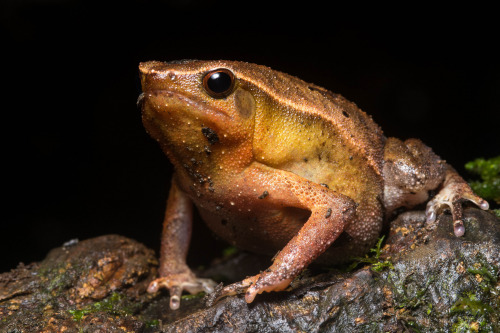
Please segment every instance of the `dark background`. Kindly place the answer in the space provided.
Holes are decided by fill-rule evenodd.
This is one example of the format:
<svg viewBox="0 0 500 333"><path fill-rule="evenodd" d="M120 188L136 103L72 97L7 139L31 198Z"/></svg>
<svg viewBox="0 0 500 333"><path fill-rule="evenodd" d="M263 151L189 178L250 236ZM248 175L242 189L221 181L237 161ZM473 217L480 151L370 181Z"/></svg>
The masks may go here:
<svg viewBox="0 0 500 333"><path fill-rule="evenodd" d="M140 89L136 66L141 60L220 59L243 60L267 65L340 93L372 115L388 136L404 138L419 137L466 176L463 164L477 157L491 157L499 154L500 71L498 45L499 28L489 8L455 8L439 13L433 8L323 8L313 1L296 8L282 8L250 2L176 1L144 1L98 4L87 1L4 1L0 5L1 50L3 79L2 100L2 131L3 199L0 235L0 272L11 269L18 264L41 260L49 250L73 238L82 239L112 233L126 235L158 250L163 211L168 190L171 167L157 145L143 130L136 102ZM197 224L190 261L205 261L207 231Z"/></svg>

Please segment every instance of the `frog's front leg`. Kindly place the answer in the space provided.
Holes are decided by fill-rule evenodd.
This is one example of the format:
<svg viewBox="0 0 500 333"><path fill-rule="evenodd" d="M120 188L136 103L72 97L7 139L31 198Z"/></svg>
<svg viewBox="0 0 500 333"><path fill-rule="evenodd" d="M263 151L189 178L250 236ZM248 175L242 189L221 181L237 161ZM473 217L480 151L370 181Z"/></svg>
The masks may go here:
<svg viewBox="0 0 500 333"><path fill-rule="evenodd" d="M353 200L346 196L307 180L293 173L261 166L254 170L255 178L251 173L245 178L250 179L257 179L261 183L267 184L269 194L266 200L274 200L273 205L284 207L295 207L309 210L311 214L309 218L299 231L287 244L274 259L273 264L267 269L259 274L224 288L218 297L221 297L241 292L246 290L245 299L247 303L251 303L257 295L263 292L279 291L285 289L298 274L332 244L346 228L350 222L354 219L357 205Z"/></svg>
<svg viewBox="0 0 500 333"><path fill-rule="evenodd" d="M201 279L196 277L186 264L186 258L190 241L192 225L192 206L191 199L178 188L173 177L171 188L169 194L163 227L161 241L159 277L151 282L148 288L148 292L153 293L157 291L161 288L165 288L169 289L170 295L170 308L174 310L178 309L180 305L180 299L183 289L193 294L203 291L209 293L213 291L216 284L214 281L207 279Z"/></svg>

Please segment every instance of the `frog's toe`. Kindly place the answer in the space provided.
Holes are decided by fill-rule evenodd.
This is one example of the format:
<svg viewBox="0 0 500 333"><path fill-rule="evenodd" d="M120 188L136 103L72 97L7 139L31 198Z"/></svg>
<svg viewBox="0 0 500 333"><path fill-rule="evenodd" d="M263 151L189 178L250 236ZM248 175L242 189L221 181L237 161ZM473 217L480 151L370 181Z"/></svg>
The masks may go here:
<svg viewBox="0 0 500 333"><path fill-rule="evenodd" d="M277 273L273 271L266 271L256 276L255 275L256 282L251 285L247 290L245 294L245 299L247 303L252 303L255 298L257 294L260 294L264 292L279 291L286 289L290 284L292 280L291 278L284 278Z"/></svg>
<svg viewBox="0 0 500 333"><path fill-rule="evenodd" d="M250 277L243 280L229 285L216 292L217 295L214 295L212 302L213 303L217 302L219 300L224 297L245 293L249 287L250 286L258 279L259 275L255 275L257 276Z"/></svg>
<svg viewBox="0 0 500 333"><path fill-rule="evenodd" d="M266 271L225 287L220 290L210 303L214 303L224 297L234 295L245 293L245 301L248 303L252 303L257 295L264 292L279 291L286 289L288 287L292 280L291 278L283 278L275 272L271 271Z"/></svg>
<svg viewBox="0 0 500 333"><path fill-rule="evenodd" d="M473 202L476 205L481 209L484 210L488 210L489 208L489 203L485 200L480 197L471 191L469 191L465 193L464 192L463 199Z"/></svg>
<svg viewBox="0 0 500 333"><path fill-rule="evenodd" d="M164 288L168 289L170 294L170 308L174 310L178 309L180 305L180 301L182 293L185 290L191 294L195 294L200 292L211 293L213 292L216 285L215 282L209 279L196 278L192 273L184 273L182 274L176 274L158 278L152 281L149 285L147 291L151 293L157 292L159 289Z"/></svg>

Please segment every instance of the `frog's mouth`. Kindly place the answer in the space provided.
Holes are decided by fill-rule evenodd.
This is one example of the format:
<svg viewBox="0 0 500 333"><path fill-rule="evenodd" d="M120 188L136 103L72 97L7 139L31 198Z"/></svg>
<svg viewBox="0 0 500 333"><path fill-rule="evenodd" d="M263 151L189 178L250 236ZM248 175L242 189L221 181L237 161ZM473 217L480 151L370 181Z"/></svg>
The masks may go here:
<svg viewBox="0 0 500 333"><path fill-rule="evenodd" d="M147 112L146 109L152 109L147 104L156 105L156 108L153 107L156 113L168 110L173 113L191 115L193 119L200 119L206 123L215 126L213 123L217 123L222 124L231 121L231 116L221 110L214 108L198 99L166 89L152 89L144 91L140 94L137 100L137 105L143 113Z"/></svg>

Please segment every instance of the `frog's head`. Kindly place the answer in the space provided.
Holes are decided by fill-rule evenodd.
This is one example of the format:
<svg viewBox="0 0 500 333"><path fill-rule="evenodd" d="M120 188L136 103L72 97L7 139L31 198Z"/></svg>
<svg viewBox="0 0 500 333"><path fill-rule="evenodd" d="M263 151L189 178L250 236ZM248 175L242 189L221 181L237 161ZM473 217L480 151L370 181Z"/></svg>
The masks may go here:
<svg viewBox="0 0 500 333"><path fill-rule="evenodd" d="M214 157L221 153L230 154L233 149L241 149L252 142L256 101L246 81L239 79L242 74L241 63L225 61L191 61L161 62L154 61L141 63L139 67L143 92L137 102L142 105L142 116L144 125L149 134L160 143L163 149L171 159L184 163L187 157L198 159L196 155L210 155Z"/></svg>

